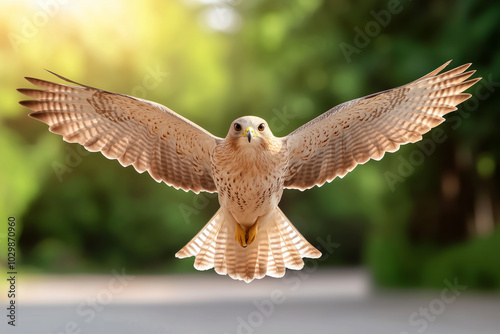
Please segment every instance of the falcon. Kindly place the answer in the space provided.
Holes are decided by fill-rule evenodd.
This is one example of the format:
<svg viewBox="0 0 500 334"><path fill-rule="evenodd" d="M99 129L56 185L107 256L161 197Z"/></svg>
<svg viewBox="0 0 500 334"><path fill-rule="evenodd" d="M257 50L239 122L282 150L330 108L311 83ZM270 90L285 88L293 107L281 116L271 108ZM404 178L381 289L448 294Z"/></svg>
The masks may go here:
<svg viewBox="0 0 500 334"><path fill-rule="evenodd" d="M32 110L31 117L48 124L51 132L62 135L66 142L82 144L88 151L101 151L108 159L116 159L124 166L132 165L140 173L148 171L154 180L187 191L217 192L220 208L199 233L176 254L177 258L195 257L194 267L199 270L213 269L219 274L247 282L267 276L283 277L287 268L298 270L304 266L303 258L318 258L322 254L302 236L278 207L284 188L304 190L344 176L358 165L371 159L380 160L386 152L396 152L402 144L422 140L422 135L445 120L442 116L455 110L457 105L471 97L463 92L482 78L468 79L475 71L466 71L471 64L466 64L439 74L452 61L448 62L419 79L402 86L346 102L332 108L284 137L275 137L265 120L252 116L241 117L233 121L225 138L216 137L201 127L160 104L134 97L110 92L77 83L51 72L61 79L77 86L55 83L27 77L28 81L42 89L17 89L21 93L34 99L19 102L24 106Z"/></svg>

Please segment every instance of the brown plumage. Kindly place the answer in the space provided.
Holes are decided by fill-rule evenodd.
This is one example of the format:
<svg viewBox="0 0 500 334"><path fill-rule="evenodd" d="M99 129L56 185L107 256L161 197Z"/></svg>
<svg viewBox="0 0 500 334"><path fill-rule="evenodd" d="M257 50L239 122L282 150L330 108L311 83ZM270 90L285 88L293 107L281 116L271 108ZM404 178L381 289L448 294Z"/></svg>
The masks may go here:
<svg viewBox="0 0 500 334"><path fill-rule="evenodd" d="M266 276L283 277L286 268L302 269L304 257L316 258L321 255L295 228L278 207L284 188L305 189L331 181L338 176L342 177L357 165L372 159L381 159L385 152L394 152L403 144L420 140L423 134L444 121L443 115L455 110L457 105L472 95L461 93L481 78L467 80L475 71L464 72L471 64L463 65L439 75L448 62L427 75L404 86L374 94L338 105L282 138L275 137L263 119L251 116L241 117L232 123L226 138L219 138L160 104L79 84L59 76L63 80L82 86L69 86L31 78L26 79L45 90L18 89L22 93L37 100L19 102L34 111L30 116L48 124L50 131L62 135L65 141L81 143L90 151L100 151L109 159L118 159L123 166L133 165L138 172L148 171L154 179L184 190L218 192L221 207L207 224L176 256L180 258L195 256L195 268L202 270L213 268L218 273L248 282Z"/></svg>

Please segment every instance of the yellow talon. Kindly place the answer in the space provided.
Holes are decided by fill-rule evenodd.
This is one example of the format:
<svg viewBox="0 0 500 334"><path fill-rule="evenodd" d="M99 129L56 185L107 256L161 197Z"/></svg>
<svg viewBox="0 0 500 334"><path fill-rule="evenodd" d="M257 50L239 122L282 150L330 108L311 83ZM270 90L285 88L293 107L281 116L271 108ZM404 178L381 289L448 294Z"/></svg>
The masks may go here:
<svg viewBox="0 0 500 334"><path fill-rule="evenodd" d="M257 223L256 223L249 228L248 232L244 232L246 231L241 227L241 225L237 223L236 225L235 240L244 248L254 242L257 236L258 229L257 228Z"/></svg>
<svg viewBox="0 0 500 334"><path fill-rule="evenodd" d="M236 223L236 226L235 239L241 246L245 248L247 246L246 239L246 233L240 225L241 224Z"/></svg>
<svg viewBox="0 0 500 334"><path fill-rule="evenodd" d="M254 242L257 236L258 229L257 226L257 222L252 225L248 231L247 241L247 245L249 245L253 242Z"/></svg>

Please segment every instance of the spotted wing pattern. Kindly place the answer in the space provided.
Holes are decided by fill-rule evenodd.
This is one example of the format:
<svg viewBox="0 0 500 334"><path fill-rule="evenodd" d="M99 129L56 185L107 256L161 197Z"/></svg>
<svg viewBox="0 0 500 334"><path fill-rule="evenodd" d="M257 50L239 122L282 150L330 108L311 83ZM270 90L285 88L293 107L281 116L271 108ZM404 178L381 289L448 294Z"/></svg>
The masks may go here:
<svg viewBox="0 0 500 334"><path fill-rule="evenodd" d="M337 176L342 177L357 166L371 159L380 160L386 152L393 152L399 149L400 145L421 140L423 134L444 121L442 116L457 109L456 105L468 99L472 95L461 93L482 78L467 80L475 71L464 72L471 64L466 64L438 75L450 62L450 61L421 78L403 86L350 101L337 106L302 126L284 138L289 151L289 166L284 187L303 190L332 181Z"/></svg>
<svg viewBox="0 0 500 334"><path fill-rule="evenodd" d="M29 89L18 89L23 94L36 99L19 102L34 111L30 116L48 124L51 132L59 134L68 142L82 144L90 151L101 151L108 159L116 159L124 166L133 165L136 170L141 173L147 170L157 182L163 181L168 184L187 191L216 191L211 170L211 153L220 139L162 105L145 100L125 95L113 93L76 83L57 75L59 78L82 87L59 84L32 78L25 79L45 90Z"/></svg>

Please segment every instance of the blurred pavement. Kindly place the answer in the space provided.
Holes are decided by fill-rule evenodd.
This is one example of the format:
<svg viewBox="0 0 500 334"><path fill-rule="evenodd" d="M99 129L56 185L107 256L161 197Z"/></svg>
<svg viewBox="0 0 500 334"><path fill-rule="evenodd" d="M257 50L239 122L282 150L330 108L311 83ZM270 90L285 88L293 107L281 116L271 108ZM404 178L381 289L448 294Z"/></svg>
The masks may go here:
<svg viewBox="0 0 500 334"><path fill-rule="evenodd" d="M0 328L2 333L42 334L79 333L105 334L152 333L326 333L410 334L417 333L464 334L468 333L489 334L500 333L500 294L469 291L452 279L443 283L443 289L431 291L373 290L367 273L362 270L319 270L307 267L304 271L288 271L284 279L267 278L247 284L208 272L185 275L155 276L123 276L118 269L108 276L18 276L17 327L6 326L5 315Z"/></svg>

